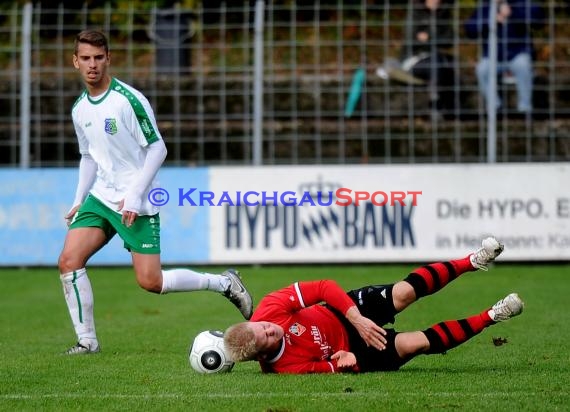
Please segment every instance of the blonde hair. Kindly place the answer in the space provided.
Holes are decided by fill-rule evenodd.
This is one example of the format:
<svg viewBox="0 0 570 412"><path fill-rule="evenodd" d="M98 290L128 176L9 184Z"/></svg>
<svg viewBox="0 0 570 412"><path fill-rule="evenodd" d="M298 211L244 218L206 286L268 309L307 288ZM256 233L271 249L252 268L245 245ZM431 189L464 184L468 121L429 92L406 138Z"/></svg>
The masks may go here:
<svg viewBox="0 0 570 412"><path fill-rule="evenodd" d="M224 347L233 361L237 362L242 361L255 360L259 352L256 346L255 335L248 322L243 322L231 326L224 332Z"/></svg>

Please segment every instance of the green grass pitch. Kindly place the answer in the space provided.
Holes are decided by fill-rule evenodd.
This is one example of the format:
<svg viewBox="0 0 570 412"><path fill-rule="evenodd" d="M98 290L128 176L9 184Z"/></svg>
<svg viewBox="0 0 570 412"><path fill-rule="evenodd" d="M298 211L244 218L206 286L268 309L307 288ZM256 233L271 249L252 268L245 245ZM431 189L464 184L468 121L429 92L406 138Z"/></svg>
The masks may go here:
<svg viewBox="0 0 570 412"><path fill-rule="evenodd" d="M266 411L340 411L483 410L538 411L569 410L570 341L570 265L519 265L498 263L488 272L467 273L436 294L422 299L398 316L396 330L423 329L443 320L462 318L478 312L513 291L518 292L527 305L521 316L488 329L465 344L443 355L421 356L404 366L400 371L388 373L319 375L306 376L262 375L256 362L239 363L230 374L199 375L189 367L187 353L192 338L203 329L222 329L241 320L239 313L223 296L209 292L180 293L163 296L153 295L138 288L130 268L89 268L95 296L96 325L102 349L99 355L67 358L60 353L75 342L56 269L0 269L0 411L123 411L127 410ZM405 265L240 267L245 281L256 300L269 291L297 280L333 278L347 289L374 283L390 283L403 278L415 265ZM493 345L492 337L506 338L507 343L501 346Z"/></svg>

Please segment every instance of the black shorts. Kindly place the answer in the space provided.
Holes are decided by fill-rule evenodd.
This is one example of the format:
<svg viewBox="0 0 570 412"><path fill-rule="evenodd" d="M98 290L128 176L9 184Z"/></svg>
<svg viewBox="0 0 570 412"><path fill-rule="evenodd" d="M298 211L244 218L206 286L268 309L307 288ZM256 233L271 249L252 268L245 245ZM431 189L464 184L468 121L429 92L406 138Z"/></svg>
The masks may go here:
<svg viewBox="0 0 570 412"><path fill-rule="evenodd" d="M395 339L398 333L394 329L384 328L387 333L386 337L387 341L386 349L380 351L372 347L368 347L352 324L348 321L344 315L333 309L328 306L326 306L334 312L344 325L348 333L350 349L355 355L361 372L382 371L394 371L399 369L407 360L400 358L395 348ZM350 298L355 302L361 314L370 319L380 326L384 327L384 325L394 323L397 312L393 305L392 292L393 285L374 285L352 290L347 293Z"/></svg>

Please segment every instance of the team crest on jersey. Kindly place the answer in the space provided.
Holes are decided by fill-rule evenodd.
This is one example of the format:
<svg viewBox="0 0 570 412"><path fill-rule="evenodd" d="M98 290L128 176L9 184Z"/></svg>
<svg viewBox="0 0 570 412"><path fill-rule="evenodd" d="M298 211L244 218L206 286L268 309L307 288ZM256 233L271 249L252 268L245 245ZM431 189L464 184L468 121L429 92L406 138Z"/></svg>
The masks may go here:
<svg viewBox="0 0 570 412"><path fill-rule="evenodd" d="M107 118L109 119L105 119L105 132L108 134L112 135L116 134L118 130L117 126L117 122L115 118Z"/></svg>
<svg viewBox="0 0 570 412"><path fill-rule="evenodd" d="M297 336L301 336L305 331L307 329L303 326L297 323L295 323L289 327L289 332Z"/></svg>

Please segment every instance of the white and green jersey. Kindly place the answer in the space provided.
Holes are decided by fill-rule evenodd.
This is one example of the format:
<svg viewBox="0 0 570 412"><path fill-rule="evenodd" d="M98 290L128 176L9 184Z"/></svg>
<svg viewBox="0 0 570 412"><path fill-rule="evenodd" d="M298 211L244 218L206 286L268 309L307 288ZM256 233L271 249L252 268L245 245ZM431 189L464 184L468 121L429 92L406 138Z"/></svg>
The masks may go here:
<svg viewBox="0 0 570 412"><path fill-rule="evenodd" d="M79 144L80 153L90 155L98 165L97 175L90 192L111 209L116 211L120 201L124 199L127 192L132 186L144 165L146 154L144 147L162 138L158 129L152 108L142 93L113 77L109 88L103 96L95 100L85 91L76 101L72 110L72 117ZM152 215L158 213L158 208L148 201L148 191L157 186L156 178L143 194L140 215Z"/></svg>

